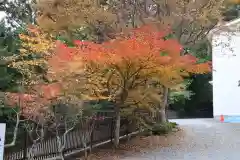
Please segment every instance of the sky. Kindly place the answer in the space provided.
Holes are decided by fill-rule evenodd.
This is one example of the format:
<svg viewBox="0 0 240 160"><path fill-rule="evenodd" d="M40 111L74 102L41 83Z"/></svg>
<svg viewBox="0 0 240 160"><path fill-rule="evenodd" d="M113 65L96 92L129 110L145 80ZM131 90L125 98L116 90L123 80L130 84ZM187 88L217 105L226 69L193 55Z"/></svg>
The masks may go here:
<svg viewBox="0 0 240 160"><path fill-rule="evenodd" d="M1 11L0 14L0 21L1 21L3 17L4 19L5 13Z"/></svg>

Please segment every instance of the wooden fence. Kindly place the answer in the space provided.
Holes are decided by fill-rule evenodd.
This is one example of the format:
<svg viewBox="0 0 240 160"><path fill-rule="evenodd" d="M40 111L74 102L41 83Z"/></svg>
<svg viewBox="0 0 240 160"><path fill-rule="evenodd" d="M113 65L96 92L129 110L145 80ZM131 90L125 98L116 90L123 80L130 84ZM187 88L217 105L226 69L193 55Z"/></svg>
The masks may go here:
<svg viewBox="0 0 240 160"><path fill-rule="evenodd" d="M98 120L96 121L92 132L90 137L91 137L87 143L88 147L108 140L112 140L113 139L114 123L114 118L107 118L103 120ZM35 154L35 160L41 160L58 156L59 154L58 148L57 145L57 137L53 137L48 139L44 139L40 144L39 142L35 148L34 156ZM23 139L24 143L14 146L15 149L5 150L4 157L5 160L27 160L27 155L31 147L31 143L26 132L19 138ZM67 134L66 139L66 145L64 149L64 154L67 154L73 152L74 150L78 150L83 149L83 145L81 139L80 139L83 133L82 129L80 128L75 128L75 129ZM123 120L121 124L120 134L121 136L125 135L129 133L128 129L128 125L126 120Z"/></svg>

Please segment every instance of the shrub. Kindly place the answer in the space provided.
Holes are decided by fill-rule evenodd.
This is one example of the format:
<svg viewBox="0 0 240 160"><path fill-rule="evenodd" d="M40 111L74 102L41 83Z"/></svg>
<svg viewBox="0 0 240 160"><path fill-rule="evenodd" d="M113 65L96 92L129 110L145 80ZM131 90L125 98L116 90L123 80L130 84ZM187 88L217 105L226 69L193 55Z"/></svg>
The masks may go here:
<svg viewBox="0 0 240 160"><path fill-rule="evenodd" d="M163 123L159 124L157 123L152 126L149 130L149 134L150 133L153 135L159 135L166 134L172 131L173 131L173 129L177 128L178 125L176 123L172 122L165 122L167 123Z"/></svg>

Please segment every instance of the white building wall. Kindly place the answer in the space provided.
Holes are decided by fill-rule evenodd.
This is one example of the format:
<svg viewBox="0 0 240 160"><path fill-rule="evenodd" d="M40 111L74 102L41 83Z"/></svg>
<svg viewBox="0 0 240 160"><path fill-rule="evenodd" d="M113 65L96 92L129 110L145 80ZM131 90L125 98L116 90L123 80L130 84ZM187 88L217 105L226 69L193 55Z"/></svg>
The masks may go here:
<svg viewBox="0 0 240 160"><path fill-rule="evenodd" d="M212 36L212 50L213 72L213 82L212 80L213 88L213 114L215 118L221 115L228 116L240 116L240 33L225 33L227 32Z"/></svg>

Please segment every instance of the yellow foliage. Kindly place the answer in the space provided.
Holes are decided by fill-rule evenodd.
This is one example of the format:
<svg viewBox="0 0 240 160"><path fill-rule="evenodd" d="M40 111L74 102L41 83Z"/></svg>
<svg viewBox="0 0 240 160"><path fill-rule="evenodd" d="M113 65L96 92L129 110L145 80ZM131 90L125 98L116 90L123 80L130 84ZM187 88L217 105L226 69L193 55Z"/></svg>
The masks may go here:
<svg viewBox="0 0 240 160"><path fill-rule="evenodd" d="M98 24L98 22L102 22L106 23L111 24L115 21L116 21L116 17L103 6L100 5L98 0L39 0L36 5L36 9L38 10L39 15L37 19L39 24L42 28L54 30L60 31L58 30L68 30L72 28L78 26L76 27L87 25L91 25Z"/></svg>
<svg viewBox="0 0 240 160"><path fill-rule="evenodd" d="M48 58L51 57L52 52L53 54L53 50L55 47L55 41L53 41L52 36L42 31L36 26L28 26L28 32L25 34L19 34L19 37L22 42L21 44L20 53L19 55L15 55L8 57L8 65L11 67L15 68L23 75L25 79L24 81L27 85L39 83L37 82L42 79L42 75L36 72L36 68L45 68L47 63Z"/></svg>
<svg viewBox="0 0 240 160"><path fill-rule="evenodd" d="M206 33L208 33L217 22L222 19L222 8L223 10L225 0L169 0L154 0L158 4L161 11L156 15L155 20L160 22L160 24L165 26L168 25L174 30L179 41L184 45L192 45L197 43L195 42L202 41L206 37Z"/></svg>
<svg viewBox="0 0 240 160"><path fill-rule="evenodd" d="M30 26L26 29L28 29L28 34L19 34L19 36L22 42L21 45L22 45L22 49L20 51L23 55L28 54L33 54L31 53L40 54L43 56L47 56L55 46L55 43L50 35L42 31L36 26Z"/></svg>
<svg viewBox="0 0 240 160"><path fill-rule="evenodd" d="M240 0L228 0L228 2L235 4L240 4Z"/></svg>

